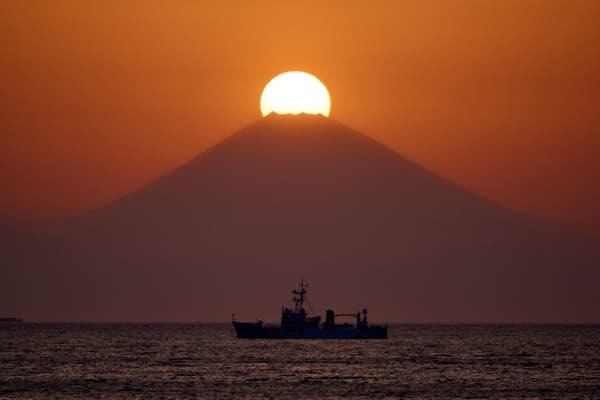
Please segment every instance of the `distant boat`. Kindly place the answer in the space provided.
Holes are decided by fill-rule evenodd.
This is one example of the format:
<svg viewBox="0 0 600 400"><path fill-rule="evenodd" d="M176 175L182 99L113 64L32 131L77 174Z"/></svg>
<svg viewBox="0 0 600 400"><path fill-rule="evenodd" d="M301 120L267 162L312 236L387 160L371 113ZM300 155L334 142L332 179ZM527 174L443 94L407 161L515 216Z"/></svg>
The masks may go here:
<svg viewBox="0 0 600 400"><path fill-rule="evenodd" d="M388 325L383 326L377 325L369 325L367 321L367 309L363 309L362 312L347 314L335 314L333 310L327 310L325 322L321 324L321 316L309 316L304 307L307 292L305 283L302 279L299 284L299 289L292 290L294 306L293 310L282 306L280 326L263 325L263 321L251 322L239 322L232 318L232 323L238 338L249 339L387 339ZM336 324L336 317L355 317L356 321L354 325L350 323Z"/></svg>
<svg viewBox="0 0 600 400"><path fill-rule="evenodd" d="M19 323L23 322L23 320L19 318L11 317L0 317L0 323Z"/></svg>

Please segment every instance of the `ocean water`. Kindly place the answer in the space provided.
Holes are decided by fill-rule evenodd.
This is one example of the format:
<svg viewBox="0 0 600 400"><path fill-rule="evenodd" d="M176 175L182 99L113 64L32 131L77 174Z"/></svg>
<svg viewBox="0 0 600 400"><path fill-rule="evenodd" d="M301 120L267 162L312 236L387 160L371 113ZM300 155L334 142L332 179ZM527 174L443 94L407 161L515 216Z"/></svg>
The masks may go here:
<svg viewBox="0 0 600 400"><path fill-rule="evenodd" d="M9 324L0 326L0 399L38 399L71 398L102 399L214 399L432 399L495 398L600 399L600 326L490 325L399 325L390 327L389 340L364 341L244 340L236 339L230 325L174 324Z"/></svg>

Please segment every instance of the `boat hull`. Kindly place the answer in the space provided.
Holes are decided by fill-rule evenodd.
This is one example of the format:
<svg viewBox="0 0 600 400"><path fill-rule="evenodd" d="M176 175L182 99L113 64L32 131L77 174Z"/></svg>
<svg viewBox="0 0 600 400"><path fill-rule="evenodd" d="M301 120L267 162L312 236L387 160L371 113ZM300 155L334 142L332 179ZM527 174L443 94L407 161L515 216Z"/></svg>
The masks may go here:
<svg viewBox="0 0 600 400"><path fill-rule="evenodd" d="M234 321L233 324L237 337L244 339L387 339L387 326L370 326L366 328L357 329L350 326L341 326L330 328L324 328L320 327L314 328L284 328L276 326L264 326L261 322L251 323Z"/></svg>

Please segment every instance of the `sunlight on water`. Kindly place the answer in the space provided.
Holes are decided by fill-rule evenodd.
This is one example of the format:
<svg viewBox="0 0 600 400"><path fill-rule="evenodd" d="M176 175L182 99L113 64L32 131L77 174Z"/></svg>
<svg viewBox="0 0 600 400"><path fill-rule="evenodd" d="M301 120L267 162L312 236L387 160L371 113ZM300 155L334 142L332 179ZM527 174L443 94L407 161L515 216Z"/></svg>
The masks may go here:
<svg viewBox="0 0 600 400"><path fill-rule="evenodd" d="M227 398L250 399L265 398L286 399L471 398L600 398L600 326L391 326L390 340L372 341L272 341L235 339L230 325L47 325L21 324L0 327L0 399L99 398Z"/></svg>

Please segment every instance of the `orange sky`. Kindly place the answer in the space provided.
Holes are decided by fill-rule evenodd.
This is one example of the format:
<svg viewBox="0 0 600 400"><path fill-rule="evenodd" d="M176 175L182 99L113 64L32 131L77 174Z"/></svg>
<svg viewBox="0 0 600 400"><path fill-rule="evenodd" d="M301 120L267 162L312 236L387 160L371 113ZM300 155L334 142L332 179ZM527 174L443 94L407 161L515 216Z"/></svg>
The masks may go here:
<svg viewBox="0 0 600 400"><path fill-rule="evenodd" d="M535 212L600 234L600 27L600 1L416 1L360 2L202 1L141 2L7 1L0 2L0 218L11 220L59 217L91 209L150 181L259 117L258 99L263 86L278 72L297 68L316 74L329 88L332 98L331 117L366 133L427 168L508 207Z"/></svg>

